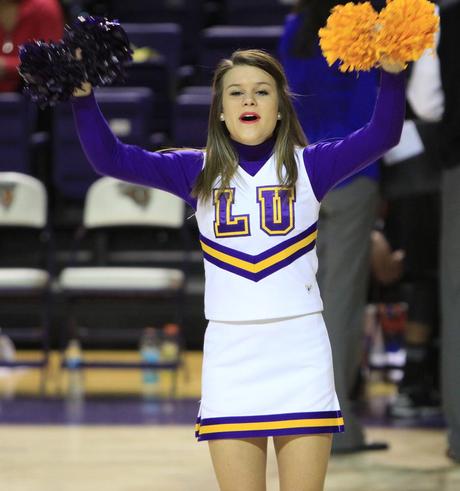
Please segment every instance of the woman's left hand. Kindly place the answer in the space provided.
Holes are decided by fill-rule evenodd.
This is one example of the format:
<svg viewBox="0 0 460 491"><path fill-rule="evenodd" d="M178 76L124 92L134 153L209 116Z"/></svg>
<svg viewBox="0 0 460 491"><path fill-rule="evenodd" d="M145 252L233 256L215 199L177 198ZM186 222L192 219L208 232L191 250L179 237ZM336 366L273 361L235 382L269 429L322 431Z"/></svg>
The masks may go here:
<svg viewBox="0 0 460 491"><path fill-rule="evenodd" d="M385 55L383 55L379 60L379 66L384 70L390 73L396 74L399 73L405 69L407 65L406 64L399 61L393 59Z"/></svg>

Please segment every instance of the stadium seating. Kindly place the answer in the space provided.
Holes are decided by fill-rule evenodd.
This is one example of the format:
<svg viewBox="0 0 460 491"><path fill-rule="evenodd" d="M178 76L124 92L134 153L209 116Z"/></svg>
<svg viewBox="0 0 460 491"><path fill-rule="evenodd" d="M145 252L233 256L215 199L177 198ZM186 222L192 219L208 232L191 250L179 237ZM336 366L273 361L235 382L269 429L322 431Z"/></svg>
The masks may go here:
<svg viewBox="0 0 460 491"><path fill-rule="evenodd" d="M177 97L174 109L173 132L173 140L175 145L196 148L201 148L206 145L208 120L211 98L210 89L201 91L195 88L199 92L187 92L183 93Z"/></svg>
<svg viewBox="0 0 460 491"><path fill-rule="evenodd" d="M176 75L181 63L182 49L182 31L180 25L172 23L124 23L123 26L127 33L131 43L136 48L142 48L147 47L153 49L153 55L162 55L169 69L172 84L175 84Z"/></svg>
<svg viewBox="0 0 460 491"><path fill-rule="evenodd" d="M243 24L246 25L280 25L284 23L284 19L292 7L292 2L288 2L280 0L225 0L225 17L228 24L233 25Z"/></svg>
<svg viewBox="0 0 460 491"><path fill-rule="evenodd" d="M53 179L58 196L72 199L83 200L89 187L98 177L88 162L82 150L76 131L70 104L61 104L55 109L54 130L54 156ZM147 145L150 133L152 116L153 95L151 90L146 88L108 88L96 90L96 97L103 113L115 134L125 143Z"/></svg>
<svg viewBox="0 0 460 491"><path fill-rule="evenodd" d="M33 174L33 169L31 157L31 139L34 128L36 113L36 108L21 95L16 93L0 93L0 171L12 171L29 174Z"/></svg>
<svg viewBox="0 0 460 491"><path fill-rule="evenodd" d="M277 47L282 30L282 26L215 26L203 30L201 40L202 45L200 53L199 64L201 71L200 83L204 84L209 83L212 78L212 74L219 61L224 58L228 58L234 50L252 48L263 49L276 56Z"/></svg>
<svg viewBox="0 0 460 491"><path fill-rule="evenodd" d="M121 0L111 0L111 13L123 23L175 23L180 25L182 29L184 42L183 46L182 59L183 64L193 63L196 57L198 46L198 38L197 34L203 27L203 0L132 0L128 2Z"/></svg>

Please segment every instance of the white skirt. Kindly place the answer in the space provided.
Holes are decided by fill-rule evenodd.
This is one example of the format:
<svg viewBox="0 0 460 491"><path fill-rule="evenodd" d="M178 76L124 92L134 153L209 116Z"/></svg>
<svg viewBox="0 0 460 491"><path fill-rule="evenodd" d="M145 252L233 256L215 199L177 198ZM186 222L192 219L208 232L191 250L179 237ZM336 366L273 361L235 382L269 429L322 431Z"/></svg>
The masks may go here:
<svg viewBox="0 0 460 491"><path fill-rule="evenodd" d="M202 379L202 397L196 427L196 436L199 441L228 438L243 438L344 432L344 424L335 390L330 344L321 312L292 318L247 322L222 322L210 321L205 334Z"/></svg>

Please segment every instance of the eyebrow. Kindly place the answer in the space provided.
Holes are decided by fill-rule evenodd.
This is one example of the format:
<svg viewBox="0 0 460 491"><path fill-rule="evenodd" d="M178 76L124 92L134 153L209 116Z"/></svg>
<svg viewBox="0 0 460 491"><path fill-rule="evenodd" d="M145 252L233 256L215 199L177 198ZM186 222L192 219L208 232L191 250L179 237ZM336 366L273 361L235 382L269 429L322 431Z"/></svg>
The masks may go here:
<svg viewBox="0 0 460 491"><path fill-rule="evenodd" d="M225 88L228 89L235 86L236 87L240 87L241 85L242 84L233 83L235 84L231 84ZM256 82L255 85L260 85L265 84L270 86L270 87L273 85L268 82Z"/></svg>

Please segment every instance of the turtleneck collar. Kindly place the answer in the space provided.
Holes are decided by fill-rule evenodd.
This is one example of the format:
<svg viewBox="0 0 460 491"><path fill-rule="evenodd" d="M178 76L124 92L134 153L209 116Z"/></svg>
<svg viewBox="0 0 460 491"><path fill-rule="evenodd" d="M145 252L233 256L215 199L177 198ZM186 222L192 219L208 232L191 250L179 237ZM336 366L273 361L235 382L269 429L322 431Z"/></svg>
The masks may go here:
<svg viewBox="0 0 460 491"><path fill-rule="evenodd" d="M238 153L240 162L257 162L264 161L268 160L272 153L275 143L275 139L271 137L259 145L247 145L231 140L231 144Z"/></svg>

